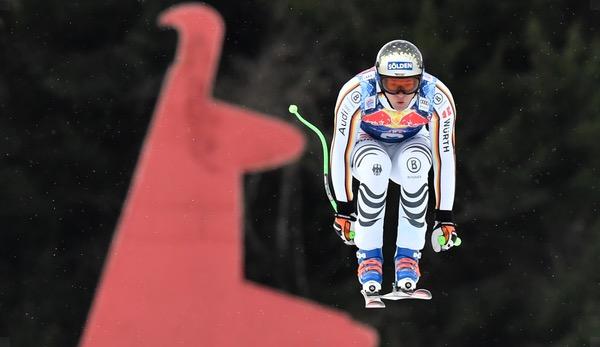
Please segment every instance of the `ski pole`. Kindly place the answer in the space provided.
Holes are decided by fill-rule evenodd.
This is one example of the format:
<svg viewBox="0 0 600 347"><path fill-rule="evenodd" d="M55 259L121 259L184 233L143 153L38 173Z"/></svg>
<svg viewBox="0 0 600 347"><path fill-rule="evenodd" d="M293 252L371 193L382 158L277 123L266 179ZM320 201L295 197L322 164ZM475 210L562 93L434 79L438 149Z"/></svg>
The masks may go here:
<svg viewBox="0 0 600 347"><path fill-rule="evenodd" d="M321 142L323 154L323 167L324 185L327 196L335 213L337 213L337 205L331 191L328 180L329 170L328 166L329 158L326 141L322 132L315 126L302 117L298 112L298 106L293 104L289 106L289 112L296 116L303 124L316 133L319 138Z"/></svg>

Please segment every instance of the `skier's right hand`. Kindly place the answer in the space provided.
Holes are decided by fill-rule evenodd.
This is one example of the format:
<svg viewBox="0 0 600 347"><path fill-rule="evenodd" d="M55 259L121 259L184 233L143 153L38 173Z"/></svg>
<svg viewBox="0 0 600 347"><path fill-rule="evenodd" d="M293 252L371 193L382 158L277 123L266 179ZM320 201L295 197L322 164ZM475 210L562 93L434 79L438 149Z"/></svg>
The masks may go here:
<svg viewBox="0 0 600 347"><path fill-rule="evenodd" d="M340 214L336 213L334 216L334 220L333 227L339 237L343 240L346 245L355 245L354 240L354 224L356 220L356 214L354 213L347 215Z"/></svg>

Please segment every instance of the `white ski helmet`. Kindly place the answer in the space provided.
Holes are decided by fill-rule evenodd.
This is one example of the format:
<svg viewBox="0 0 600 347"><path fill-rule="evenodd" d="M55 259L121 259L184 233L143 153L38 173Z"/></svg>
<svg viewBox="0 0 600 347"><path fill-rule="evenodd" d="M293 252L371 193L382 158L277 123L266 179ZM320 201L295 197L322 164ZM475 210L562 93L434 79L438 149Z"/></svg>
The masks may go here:
<svg viewBox="0 0 600 347"><path fill-rule="evenodd" d="M376 58L376 71L381 76L403 77L416 76L421 77L423 73L423 61L421 53L417 47L409 41L403 40L394 40L385 44L379 51Z"/></svg>

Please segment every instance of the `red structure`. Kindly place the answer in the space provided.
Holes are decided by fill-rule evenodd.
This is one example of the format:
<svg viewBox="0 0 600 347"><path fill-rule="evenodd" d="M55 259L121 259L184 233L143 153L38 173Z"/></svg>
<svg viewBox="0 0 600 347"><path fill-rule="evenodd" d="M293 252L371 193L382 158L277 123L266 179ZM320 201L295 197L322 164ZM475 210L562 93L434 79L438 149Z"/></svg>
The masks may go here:
<svg viewBox="0 0 600 347"><path fill-rule="evenodd" d="M304 141L298 131L280 121L212 99L211 93L223 35L223 24L218 14L207 6L183 5L166 11L159 23L178 29L180 37L176 59L167 75L155 115L145 142L139 162L80 345L84 347L101 347L240 346L373 346L377 341L377 334L371 329L353 322L346 314L245 281L243 276L242 219L242 174L247 171L274 167L299 156Z"/></svg>

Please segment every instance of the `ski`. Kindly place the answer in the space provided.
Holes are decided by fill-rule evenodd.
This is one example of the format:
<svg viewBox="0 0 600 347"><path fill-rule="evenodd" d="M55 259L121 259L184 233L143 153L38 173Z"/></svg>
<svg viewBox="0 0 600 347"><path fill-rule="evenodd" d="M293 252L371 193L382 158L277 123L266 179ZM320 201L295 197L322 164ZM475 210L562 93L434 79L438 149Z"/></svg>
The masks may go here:
<svg viewBox="0 0 600 347"><path fill-rule="evenodd" d="M364 290L360 290L364 298L365 302L365 308L385 308L385 304L381 299L381 297L378 292L372 293L368 293Z"/></svg>
<svg viewBox="0 0 600 347"><path fill-rule="evenodd" d="M406 292L401 290L394 289L393 291L380 297L380 298L388 300L416 299L423 300L429 300L433 297L430 291L426 289L418 289L414 291L410 292Z"/></svg>

